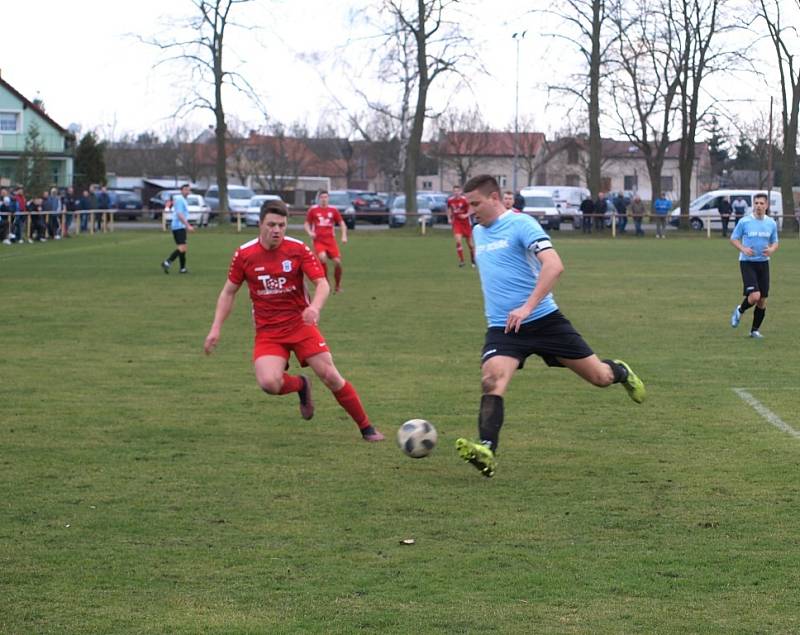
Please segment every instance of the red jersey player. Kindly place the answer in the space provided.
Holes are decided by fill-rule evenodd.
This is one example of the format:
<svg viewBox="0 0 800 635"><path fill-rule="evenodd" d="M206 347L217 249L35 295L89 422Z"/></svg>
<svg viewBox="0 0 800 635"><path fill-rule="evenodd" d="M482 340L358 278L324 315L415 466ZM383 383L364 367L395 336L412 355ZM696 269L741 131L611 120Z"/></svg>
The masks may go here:
<svg viewBox="0 0 800 635"><path fill-rule="evenodd" d="M457 253L459 261L459 268L464 266L464 256L462 242L462 238L466 238L470 252L471 262L474 269L475 266L474 245L472 237L472 229L470 221L470 208L467 200L462 194L460 185L453 186L453 195L447 199L447 213L448 221L452 226L452 230L455 238Z"/></svg>
<svg viewBox="0 0 800 635"><path fill-rule="evenodd" d="M270 394L280 395L296 392L299 396L301 417L311 419L314 412L310 379L302 375L291 375L286 372L289 356L292 351L302 366L310 366L356 423L365 441L380 441L385 438L371 424L354 387L343 378L335 366L329 349L317 326L321 311L330 291L320 262L303 242L285 235L287 224L287 209L283 201L266 201L260 210L259 237L241 245L233 256L227 279L218 298L213 322L204 344L206 354L212 353L218 342L222 326L232 309L236 294L243 283L247 283L252 304L256 331L253 356L256 379L261 389ZM304 287L304 276L309 278L315 287L313 299L310 303Z"/></svg>
<svg viewBox="0 0 800 635"><path fill-rule="evenodd" d="M335 279L335 293L341 291L341 278L342 274L341 257L335 236L335 226L339 225L341 233L341 239L343 244L347 243L347 227L338 210L328 205L329 195L327 191L322 190L319 195L319 205L315 205L309 208L304 225L305 230L313 241L314 250L321 261L324 273L327 280L327 258L333 260L335 267L334 275Z"/></svg>

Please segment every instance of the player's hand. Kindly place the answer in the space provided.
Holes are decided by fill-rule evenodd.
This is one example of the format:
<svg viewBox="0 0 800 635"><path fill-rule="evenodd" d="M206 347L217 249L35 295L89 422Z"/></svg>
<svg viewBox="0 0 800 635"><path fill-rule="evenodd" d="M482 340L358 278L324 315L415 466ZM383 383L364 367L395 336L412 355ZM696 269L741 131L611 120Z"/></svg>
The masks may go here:
<svg viewBox="0 0 800 635"><path fill-rule="evenodd" d="M748 247L744 247L742 251L745 255L750 256L754 256L755 254L754 250L752 248Z"/></svg>
<svg viewBox="0 0 800 635"><path fill-rule="evenodd" d="M196 231L196 228L190 224L187 224L187 227L189 232L193 232Z"/></svg>
<svg viewBox="0 0 800 635"><path fill-rule="evenodd" d="M212 330L207 336L204 343L204 351L206 355L210 355L215 349L219 339L219 332Z"/></svg>
<svg viewBox="0 0 800 635"><path fill-rule="evenodd" d="M345 244L349 241L348 240L347 236L342 236L341 240L343 244Z"/></svg>
<svg viewBox="0 0 800 635"><path fill-rule="evenodd" d="M317 325L319 321L320 315L319 310L312 306L308 306L302 313L302 317L305 324L312 325Z"/></svg>
<svg viewBox="0 0 800 635"><path fill-rule="evenodd" d="M309 236L314 240L316 239L316 233L312 231L313 232L309 232Z"/></svg>
<svg viewBox="0 0 800 635"><path fill-rule="evenodd" d="M518 333L521 325L525 318L529 316L532 311L524 305L513 310L508 314L507 321L504 332L507 333L513 330L516 333Z"/></svg>

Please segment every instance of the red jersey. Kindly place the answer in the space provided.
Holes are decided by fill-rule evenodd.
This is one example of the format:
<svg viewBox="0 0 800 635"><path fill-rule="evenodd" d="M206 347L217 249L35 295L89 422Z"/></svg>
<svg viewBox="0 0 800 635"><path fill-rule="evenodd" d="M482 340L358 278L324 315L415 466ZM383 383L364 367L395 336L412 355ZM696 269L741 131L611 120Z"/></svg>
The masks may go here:
<svg viewBox="0 0 800 635"><path fill-rule="evenodd" d="M454 220L469 220L469 204L467 200L464 196L452 196L447 199L447 205L451 210L452 216Z"/></svg>
<svg viewBox="0 0 800 635"><path fill-rule="evenodd" d="M334 229L336 225L342 222L342 218L337 208L331 206L325 207L314 205L308 210L306 220L313 230L318 240L322 240L330 238L334 238Z"/></svg>
<svg viewBox="0 0 800 635"><path fill-rule="evenodd" d="M324 274L320 261L302 241L286 236L277 249L270 250L263 247L258 238L241 245L235 253L229 269L228 278L232 283L239 285L247 281L253 308L254 323L257 331L265 331L277 338L286 337L304 325L301 314L310 303L304 287L304 274L311 280L323 278Z"/></svg>

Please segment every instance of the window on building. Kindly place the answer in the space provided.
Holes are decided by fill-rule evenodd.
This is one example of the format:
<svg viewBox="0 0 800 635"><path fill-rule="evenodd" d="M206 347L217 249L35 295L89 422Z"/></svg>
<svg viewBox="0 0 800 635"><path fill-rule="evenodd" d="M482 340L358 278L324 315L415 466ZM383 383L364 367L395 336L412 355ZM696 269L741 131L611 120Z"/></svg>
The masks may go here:
<svg viewBox="0 0 800 635"><path fill-rule="evenodd" d="M422 182L422 189L425 190L433 190L433 182L424 180Z"/></svg>
<svg viewBox="0 0 800 635"><path fill-rule="evenodd" d="M674 176L661 176L661 193L672 192L674 188Z"/></svg>
<svg viewBox="0 0 800 635"><path fill-rule="evenodd" d="M0 111L0 133L19 133L20 113L16 112Z"/></svg>
<svg viewBox="0 0 800 635"><path fill-rule="evenodd" d="M500 188L506 188L507 186L507 179L506 175L495 175L495 178Z"/></svg>
<svg viewBox="0 0 800 635"><path fill-rule="evenodd" d="M565 180L566 181L565 185L572 187L580 187L580 179L579 175L575 174L567 174Z"/></svg>
<svg viewBox="0 0 800 635"><path fill-rule="evenodd" d="M577 146L570 146L567 151L567 164L577 164L579 161L579 152Z"/></svg>
<svg viewBox="0 0 800 635"><path fill-rule="evenodd" d="M638 175L624 175L624 190L629 191L634 191L638 190Z"/></svg>

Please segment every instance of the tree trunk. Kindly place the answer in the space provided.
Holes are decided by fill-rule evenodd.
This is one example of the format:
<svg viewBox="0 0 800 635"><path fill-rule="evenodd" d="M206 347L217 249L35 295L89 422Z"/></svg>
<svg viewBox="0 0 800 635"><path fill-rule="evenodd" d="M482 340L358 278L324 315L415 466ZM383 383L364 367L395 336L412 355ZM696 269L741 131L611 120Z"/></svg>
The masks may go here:
<svg viewBox="0 0 800 635"><path fill-rule="evenodd" d="M791 111L788 116L784 113L783 117L784 123L784 147L781 160L782 170L781 187L784 222L783 229L791 228L794 232L800 230L800 219L795 218L794 213L793 186L796 162L796 152L798 132L798 120L800 113L800 76L797 82L792 87L790 107Z"/></svg>
<svg viewBox="0 0 800 635"><path fill-rule="evenodd" d="M427 61L425 21L426 9L424 0L417 0L417 26L414 33L417 45L418 87L417 97L411 132L409 137L404 176L404 190L406 198L406 210L410 221L417 212L416 203L416 177L424 123L427 93L429 83L428 66Z"/></svg>
<svg viewBox="0 0 800 635"><path fill-rule="evenodd" d="M228 201L227 163L226 143L227 129L222 100L222 88L224 76L222 61L222 34L214 34L217 39L214 57L214 71L215 93L214 111L215 117L216 167L216 173L218 189L220 219L226 226L230 219Z"/></svg>
<svg viewBox="0 0 800 635"><path fill-rule="evenodd" d="M599 89L601 60L600 45L602 0L593 0L592 39L592 45L590 65L589 126L589 181L588 185L593 199L597 198L601 185L602 141L599 120L600 111L599 100Z"/></svg>

